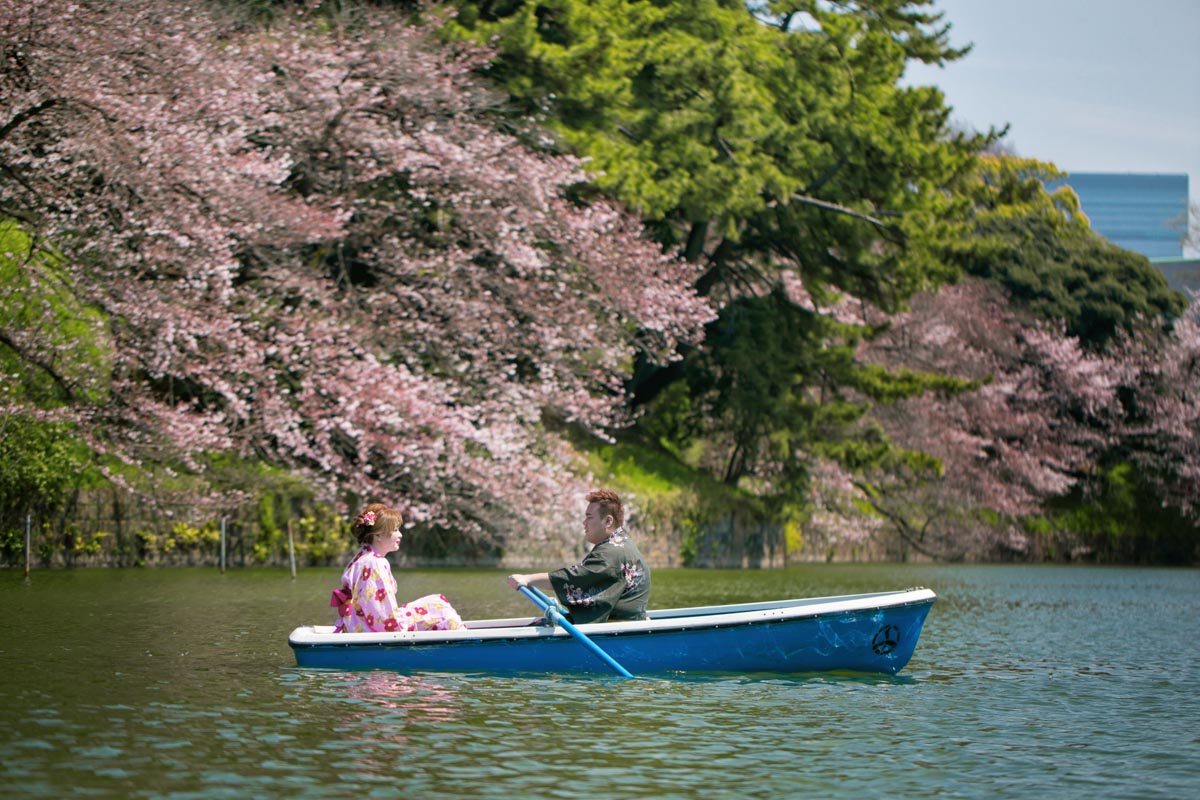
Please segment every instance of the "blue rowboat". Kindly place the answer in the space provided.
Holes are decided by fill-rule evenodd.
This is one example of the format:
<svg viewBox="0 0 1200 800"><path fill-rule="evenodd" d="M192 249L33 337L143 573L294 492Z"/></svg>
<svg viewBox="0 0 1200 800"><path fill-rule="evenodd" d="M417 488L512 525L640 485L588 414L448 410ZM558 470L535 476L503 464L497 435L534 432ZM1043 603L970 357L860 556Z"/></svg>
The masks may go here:
<svg viewBox="0 0 1200 800"><path fill-rule="evenodd" d="M649 611L649 620L577 625L577 629L634 674L685 672L785 673L840 671L895 674L909 662L936 594L929 589L915 588L902 591ZM411 671L463 671L497 673L531 672L596 673L608 670L581 642L559 627L534 624L534 617L467 621L461 630L381 633L334 633L331 626L301 626L290 633L289 640L299 667Z"/></svg>

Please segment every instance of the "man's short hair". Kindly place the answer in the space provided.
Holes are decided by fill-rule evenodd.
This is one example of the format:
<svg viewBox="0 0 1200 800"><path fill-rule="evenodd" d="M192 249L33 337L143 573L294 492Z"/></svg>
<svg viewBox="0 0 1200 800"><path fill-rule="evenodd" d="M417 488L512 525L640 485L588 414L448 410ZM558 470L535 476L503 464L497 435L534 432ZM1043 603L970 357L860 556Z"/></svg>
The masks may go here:
<svg viewBox="0 0 1200 800"><path fill-rule="evenodd" d="M605 489L591 491L586 497L587 503L598 503L602 513L613 517L615 524L618 528L623 526L623 505L619 497L614 491Z"/></svg>

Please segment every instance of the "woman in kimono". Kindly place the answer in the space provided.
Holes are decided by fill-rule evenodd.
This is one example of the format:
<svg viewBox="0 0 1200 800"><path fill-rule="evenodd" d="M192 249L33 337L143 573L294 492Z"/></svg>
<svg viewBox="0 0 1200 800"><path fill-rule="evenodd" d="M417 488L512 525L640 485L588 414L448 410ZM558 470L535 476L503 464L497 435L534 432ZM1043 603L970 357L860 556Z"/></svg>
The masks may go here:
<svg viewBox="0 0 1200 800"><path fill-rule="evenodd" d="M400 512L382 504L370 504L354 519L351 530L362 548L343 571L341 587L333 592L330 605L337 608L336 632L377 632L439 630L452 630L465 627L458 613L442 595L428 595L401 605L396 602L397 584L386 556L398 549L402 535L400 528L403 520Z"/></svg>
<svg viewBox="0 0 1200 800"><path fill-rule="evenodd" d="M597 490L588 494L583 524L585 539L593 547L580 563L547 573L515 574L508 576L508 585L515 590L522 586L532 585L543 590L552 589L574 624L645 619L650 588L650 572L636 546L623 529L623 506L617 494L610 490Z"/></svg>

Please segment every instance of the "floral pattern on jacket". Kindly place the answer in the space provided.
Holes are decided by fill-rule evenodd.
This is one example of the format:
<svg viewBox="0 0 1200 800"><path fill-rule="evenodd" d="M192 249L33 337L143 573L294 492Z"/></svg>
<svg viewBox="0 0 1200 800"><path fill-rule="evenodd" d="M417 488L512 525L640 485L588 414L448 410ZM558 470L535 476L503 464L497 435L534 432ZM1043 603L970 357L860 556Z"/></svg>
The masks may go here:
<svg viewBox="0 0 1200 800"><path fill-rule="evenodd" d="M559 600L570 614L571 620L577 624L627 619L642 619L645 615L650 589L650 572L636 546L623 528L619 528L606 540L596 545L579 564L549 573L551 584Z"/></svg>

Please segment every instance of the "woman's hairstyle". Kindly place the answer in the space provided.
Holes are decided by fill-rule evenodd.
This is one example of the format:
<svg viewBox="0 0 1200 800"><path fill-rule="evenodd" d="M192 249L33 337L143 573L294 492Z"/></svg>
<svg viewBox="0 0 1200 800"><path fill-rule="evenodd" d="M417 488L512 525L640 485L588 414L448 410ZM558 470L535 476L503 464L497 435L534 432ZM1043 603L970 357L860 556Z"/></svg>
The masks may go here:
<svg viewBox="0 0 1200 800"><path fill-rule="evenodd" d="M395 528L402 524L403 518L399 511L380 503L373 503L366 506L353 520L351 524L351 531L359 544L367 544L375 534L384 531L389 533Z"/></svg>
<svg viewBox="0 0 1200 800"><path fill-rule="evenodd" d="M613 490L601 489L590 492L586 497L588 504L597 503L602 514L612 516L617 528L623 527L623 505L617 494Z"/></svg>

